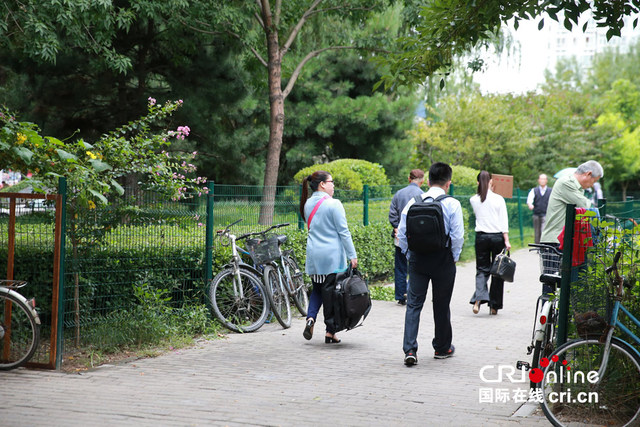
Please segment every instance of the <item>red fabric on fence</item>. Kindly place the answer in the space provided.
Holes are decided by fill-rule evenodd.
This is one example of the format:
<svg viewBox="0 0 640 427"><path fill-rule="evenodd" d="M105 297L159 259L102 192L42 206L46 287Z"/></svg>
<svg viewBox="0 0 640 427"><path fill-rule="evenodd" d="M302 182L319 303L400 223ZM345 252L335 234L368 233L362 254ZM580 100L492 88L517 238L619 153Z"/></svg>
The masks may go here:
<svg viewBox="0 0 640 427"><path fill-rule="evenodd" d="M573 247L572 254L572 266L577 266L583 264L585 261L585 257L586 249L593 246L593 242L589 217L582 215L586 212L586 208L576 208L576 217L574 225ZM558 237L560 244L559 249L562 250L564 242L564 226Z"/></svg>

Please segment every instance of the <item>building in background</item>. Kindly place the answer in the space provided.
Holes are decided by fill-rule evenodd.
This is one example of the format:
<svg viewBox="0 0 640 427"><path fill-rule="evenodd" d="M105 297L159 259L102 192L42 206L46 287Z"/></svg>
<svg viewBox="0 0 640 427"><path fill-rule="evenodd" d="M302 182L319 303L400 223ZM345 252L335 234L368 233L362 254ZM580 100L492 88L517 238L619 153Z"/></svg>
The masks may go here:
<svg viewBox="0 0 640 427"><path fill-rule="evenodd" d="M575 57L585 71L589 67L595 54L610 48L616 48L623 53L633 44L639 42L640 28L634 29L632 23L639 15L625 17L625 24L620 37L613 37L608 42L606 36L607 28L597 27L592 18L584 19L570 31L565 28L561 20L557 22L548 17L544 17L544 27L538 31L539 18L528 21L521 21L517 31L511 23L507 29L515 41L514 48L501 54L485 57L486 64L485 70L474 74L474 81L480 84L482 93L523 93L529 91L535 91L544 80L544 70L554 71L559 59ZM586 31L582 32L583 22L588 22Z"/></svg>

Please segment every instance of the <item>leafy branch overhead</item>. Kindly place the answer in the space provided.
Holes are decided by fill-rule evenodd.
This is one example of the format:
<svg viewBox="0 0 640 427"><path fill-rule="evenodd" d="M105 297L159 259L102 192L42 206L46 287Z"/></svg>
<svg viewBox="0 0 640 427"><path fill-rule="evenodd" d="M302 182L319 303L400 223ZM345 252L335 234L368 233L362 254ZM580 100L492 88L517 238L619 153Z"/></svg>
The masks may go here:
<svg viewBox="0 0 640 427"><path fill-rule="evenodd" d="M0 111L0 152L6 168L32 173L31 183L35 189L44 192L57 188L58 177L66 176L74 191L69 197L80 206L94 208L97 203L107 204L109 195L124 195L121 179L130 174L139 174L147 186L160 189L175 199L185 198L189 193L206 191L202 186L206 179L194 176L195 167L191 162L197 153L168 153L172 139L184 139L191 130L186 126L180 126L174 131L156 131L153 126L169 116L182 105L182 101L170 102L159 106L154 99L150 97L148 115L122 126L91 143L83 139L63 141L49 136L41 136L36 124L18 121L4 106Z"/></svg>
<svg viewBox="0 0 640 427"><path fill-rule="evenodd" d="M539 19L538 28L543 29L545 19L549 18L562 23L568 31L579 25L580 18L588 16L588 11L598 27L607 27L607 39L620 35L626 16L638 13L640 4L637 0L606 1L568 0L470 0L431 0L426 6L422 7L417 18L413 20L412 32L409 36L399 39L398 50L392 54L375 59L380 64L389 67L389 73L383 77L380 83L387 89L397 86L423 84L426 78L439 71L448 71L452 65L452 58L487 44L489 40L497 35L504 24L513 19L516 30L520 21ZM584 32L588 26L586 22L581 26ZM636 27L638 21L636 17L632 25Z"/></svg>

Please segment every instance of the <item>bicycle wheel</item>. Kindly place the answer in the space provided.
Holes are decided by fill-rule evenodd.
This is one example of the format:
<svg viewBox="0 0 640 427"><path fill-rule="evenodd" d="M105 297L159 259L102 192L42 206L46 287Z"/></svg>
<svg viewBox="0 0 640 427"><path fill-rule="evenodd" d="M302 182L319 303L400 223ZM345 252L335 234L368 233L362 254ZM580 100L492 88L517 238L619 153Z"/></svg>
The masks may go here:
<svg viewBox="0 0 640 427"><path fill-rule="evenodd" d="M23 301L11 294L6 294L2 293L0 296L0 370L7 370L16 368L28 362L34 354L37 348L39 340L39 325L29 309Z"/></svg>
<svg viewBox="0 0 640 427"><path fill-rule="evenodd" d="M540 361L543 358L549 358L555 348L554 339L555 341L555 315L553 307L550 310L547 322L545 323L544 332L544 337L540 340L536 340L534 347L532 360L530 368L531 371L537 368L541 368ZM540 384L532 381L530 383L530 388L534 389L539 387Z"/></svg>
<svg viewBox="0 0 640 427"><path fill-rule="evenodd" d="M269 265L264 268L263 277L268 290L267 294L272 311L274 315L283 328L289 328L291 325L292 316L290 302L287 293L279 279L278 271L273 266Z"/></svg>
<svg viewBox="0 0 640 427"><path fill-rule="evenodd" d="M287 290L293 301L299 311L301 316L306 316L309 302L307 285L304 281L303 274L298 265L298 264L293 255L287 255L283 257L285 275L287 283Z"/></svg>
<svg viewBox="0 0 640 427"><path fill-rule="evenodd" d="M253 332L262 326L265 322L269 312L269 304L265 290L260 278L250 271L242 268L239 269L239 284L233 268L227 268L218 273L210 283L209 294L215 315L228 329L238 332Z"/></svg>
<svg viewBox="0 0 640 427"><path fill-rule="evenodd" d="M542 407L547 418L556 426L564 426L570 423L615 426L637 426L640 422L640 360L630 346L617 338L613 338L605 373L600 377L598 373L603 361L604 344L595 339L570 341L557 349L552 356L552 360L544 371L541 386L543 400Z"/></svg>

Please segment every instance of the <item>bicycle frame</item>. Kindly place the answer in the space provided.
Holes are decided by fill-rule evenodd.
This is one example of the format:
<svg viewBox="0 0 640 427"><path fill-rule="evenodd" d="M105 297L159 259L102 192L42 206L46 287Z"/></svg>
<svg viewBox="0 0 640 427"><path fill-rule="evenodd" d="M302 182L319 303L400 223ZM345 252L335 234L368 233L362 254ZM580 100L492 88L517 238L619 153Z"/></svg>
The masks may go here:
<svg viewBox="0 0 640 427"><path fill-rule="evenodd" d="M599 379L604 377L608 363L613 335L616 326L634 340L636 344L640 346L640 338L635 335L627 326L618 320L618 315L620 311L627 315L629 318L635 325L640 326L640 321L633 316L622 304L620 300L616 297L611 317L611 324L608 331L605 346L602 365L598 373L599 375ZM619 339L630 347L635 353L640 361L640 352L635 346L628 342L619 338Z"/></svg>
<svg viewBox="0 0 640 427"><path fill-rule="evenodd" d="M536 323L534 331L533 342L541 340L545 339L545 329L550 318L550 314L551 310L555 303L554 301L540 297L543 302L543 305L536 320Z"/></svg>
<svg viewBox="0 0 640 427"><path fill-rule="evenodd" d="M614 258L613 265L607 269L607 273L611 276L611 272L615 272L615 279L611 281L614 282L616 294L614 298L614 305L612 311L605 343L602 366L599 370L599 379L604 377L607 368L613 334L616 327L632 338L635 343L640 346L640 338L635 335L627 326L618 319L620 311L627 315L635 325L640 326L640 321L627 310L622 304L622 299L624 295L624 281L618 271L617 264L621 256L621 252L617 252ZM619 338L618 339L629 346L634 351L639 361L640 359L640 351L632 344Z"/></svg>
<svg viewBox="0 0 640 427"><path fill-rule="evenodd" d="M238 249L242 250L243 254L248 252L236 245L237 236L229 232L229 228L243 220L240 219L229 225L228 225L226 229L218 232L218 235L226 236L229 239L232 252L231 262L223 267L232 267L234 272L235 279L233 283L233 290L235 295L241 299L245 298L241 284L240 267L245 268L261 277L261 273L254 267L244 262L240 256ZM246 235L241 236L245 237Z"/></svg>

